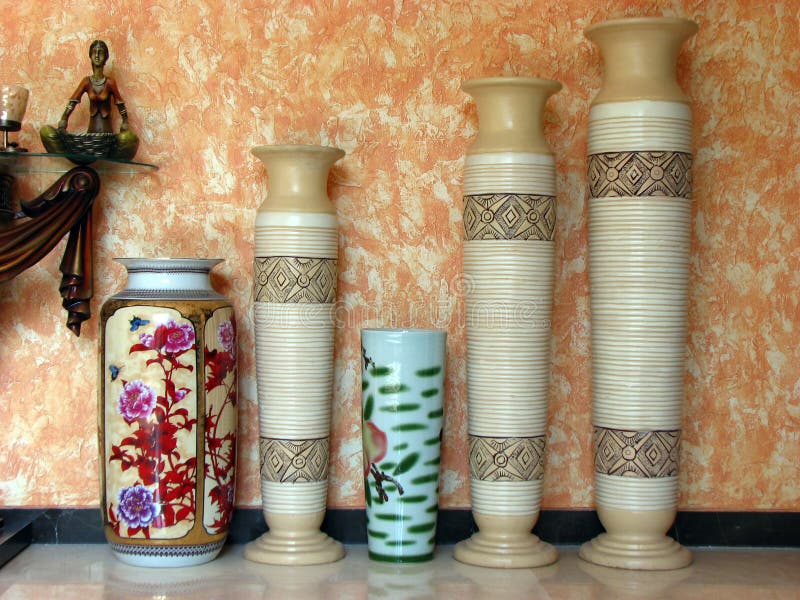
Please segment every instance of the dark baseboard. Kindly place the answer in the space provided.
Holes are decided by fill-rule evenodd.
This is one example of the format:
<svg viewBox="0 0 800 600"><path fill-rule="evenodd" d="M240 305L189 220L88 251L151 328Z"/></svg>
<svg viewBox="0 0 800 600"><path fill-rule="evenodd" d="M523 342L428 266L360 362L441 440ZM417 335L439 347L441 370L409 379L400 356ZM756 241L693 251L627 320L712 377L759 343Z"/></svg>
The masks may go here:
<svg viewBox="0 0 800 600"><path fill-rule="evenodd" d="M800 547L800 513L774 512L679 512L676 521L669 534L683 544L689 546ZM105 543L99 509L50 509L46 510L4 509L0 513L6 520L5 535L12 532L11 523L29 522L27 530L23 528L15 534L17 545L27 539L32 543L64 544L77 543ZM543 510L534 532L547 542L559 545L576 545L584 542L604 531L595 512L590 510ZM347 544L366 544L366 522L364 509L330 509L321 529L334 538ZM476 528L469 509L444 509L439 512L437 531L437 543L447 545L466 539ZM240 544L253 540L267 530L260 508L240 508L235 511L228 539L229 543ZM0 550L0 560L6 550L4 545ZM12 543L8 550L17 547Z"/></svg>
<svg viewBox="0 0 800 600"><path fill-rule="evenodd" d="M800 547L800 513L792 512L679 512L674 527L675 533L674 537L681 543L688 546L738 546L767 547Z"/></svg>
<svg viewBox="0 0 800 600"><path fill-rule="evenodd" d="M40 510L32 510L28 509L10 510L0 509L0 543L0 568L6 563L23 550L32 542L32 522L43 512Z"/></svg>

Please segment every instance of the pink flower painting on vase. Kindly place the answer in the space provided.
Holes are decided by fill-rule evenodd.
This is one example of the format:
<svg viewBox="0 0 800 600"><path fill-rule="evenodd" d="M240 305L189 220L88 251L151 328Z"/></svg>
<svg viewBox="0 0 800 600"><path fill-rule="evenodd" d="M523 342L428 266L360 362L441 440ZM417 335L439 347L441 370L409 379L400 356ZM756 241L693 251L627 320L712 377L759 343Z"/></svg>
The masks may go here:
<svg viewBox="0 0 800 600"><path fill-rule="evenodd" d="M156 393L146 384L140 380L134 380L124 384L123 390L119 398L118 408L119 412L128 423L132 423L138 419L147 419L150 415L155 407L156 401Z"/></svg>

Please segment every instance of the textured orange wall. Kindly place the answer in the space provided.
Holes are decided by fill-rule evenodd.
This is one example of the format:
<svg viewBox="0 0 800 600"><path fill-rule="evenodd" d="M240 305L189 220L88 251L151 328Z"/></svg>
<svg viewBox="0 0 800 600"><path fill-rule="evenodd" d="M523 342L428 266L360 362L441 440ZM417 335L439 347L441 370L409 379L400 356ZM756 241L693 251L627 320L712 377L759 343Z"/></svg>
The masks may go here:
<svg viewBox="0 0 800 600"><path fill-rule="evenodd" d="M213 256L227 259L214 278L218 289L235 300L242 329L240 506L259 506L251 283L255 210L267 189L267 174L248 149L263 143L323 143L342 147L348 154L333 170L330 191L341 220L339 299L343 306L337 344L330 504L339 507L362 506L357 337L361 326L443 326L450 330L442 507L469 506L466 431L464 308L460 290L461 178L464 151L476 132L476 113L459 84L473 76L530 75L559 79L565 87L548 105L546 132L557 156L559 196L552 388L545 507L591 507L592 501L585 152L589 101L600 85L601 67L597 50L581 36L585 25L611 17L666 14L695 18L701 30L682 53L678 72L695 108L695 208L686 409L680 503L683 509L800 510L800 307L800 232L797 215L800 145L800 40L797 2L565 0L547 3L473 0L326 2L287 0L139 0L35 2L0 1L0 81L29 86L31 97L20 141L31 149L42 149L35 131L44 123L55 124L74 85L89 71L88 44L97 37L108 41L113 59L106 70L117 78L142 145L138 158L161 165L154 175L106 177L95 210L96 266L94 316L78 339L66 330L57 290L59 251L0 289L0 506L96 506L98 502L96 424L97 315L101 303L123 283L124 270L111 260L116 256ZM72 115L71 130L86 124L84 104Z"/></svg>

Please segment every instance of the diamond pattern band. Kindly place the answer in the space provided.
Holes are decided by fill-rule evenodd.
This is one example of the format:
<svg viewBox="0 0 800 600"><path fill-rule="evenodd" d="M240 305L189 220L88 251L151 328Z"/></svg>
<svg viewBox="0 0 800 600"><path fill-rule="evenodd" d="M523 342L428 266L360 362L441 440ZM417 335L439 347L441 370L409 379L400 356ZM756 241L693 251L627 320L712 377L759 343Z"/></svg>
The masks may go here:
<svg viewBox="0 0 800 600"><path fill-rule="evenodd" d="M556 219L556 206L555 197L524 194L483 194L483 195L464 195L464 223L466 240L536 240L553 241Z"/></svg>
<svg viewBox="0 0 800 600"><path fill-rule="evenodd" d="M259 441L260 451L260 471L262 480L281 483L310 482L326 481L327 477L327 469L329 453L329 439L290 440L261 437Z"/></svg>
<svg viewBox="0 0 800 600"><path fill-rule="evenodd" d="M595 460L595 471L603 474L628 477L651 478L670 477L678 474L678 462L680 430L658 431L626 431L597 427L593 429Z"/></svg>
<svg viewBox="0 0 800 600"><path fill-rule="evenodd" d="M256 302L285 303L331 303L335 302L337 260L330 258L312 258L275 256L273 257L256 257L254 263L254 294Z"/></svg>
<svg viewBox="0 0 800 600"><path fill-rule="evenodd" d="M614 196L662 196L684 198L691 198L692 190L691 170L692 154L677 152L660 152L641 151L637 152L606 153L589 155L588 175L591 198Z"/></svg>
<svg viewBox="0 0 800 600"><path fill-rule="evenodd" d="M527 437L514 437L500 438L469 435L470 451L470 468L473 479L485 481L530 481L543 478L544 472L545 436Z"/></svg>

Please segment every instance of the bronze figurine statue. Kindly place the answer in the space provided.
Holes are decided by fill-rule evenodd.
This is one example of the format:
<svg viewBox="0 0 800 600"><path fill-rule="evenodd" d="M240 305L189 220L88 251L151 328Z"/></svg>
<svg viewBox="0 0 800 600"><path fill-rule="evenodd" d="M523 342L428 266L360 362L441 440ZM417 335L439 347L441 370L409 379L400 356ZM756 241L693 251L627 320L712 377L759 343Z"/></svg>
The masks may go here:
<svg viewBox="0 0 800 600"><path fill-rule="evenodd" d="M69 101L56 128L46 125L41 128L40 135L43 144L48 152L73 154L115 159L130 160L135 156L139 141L137 136L129 127L126 107L115 80L111 77L104 74L104 68L109 56L109 51L105 41L95 39L90 46L89 55L92 66L92 74L82 79ZM87 134L71 134L66 131L68 120L76 105L80 103L84 93L89 97L90 117ZM120 133L114 134L111 120L112 104L116 105L121 118Z"/></svg>

